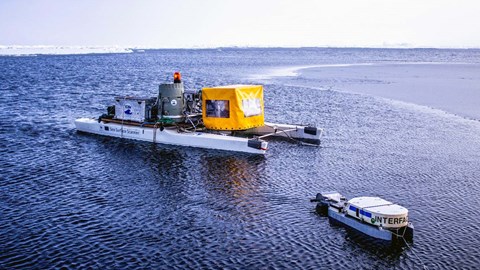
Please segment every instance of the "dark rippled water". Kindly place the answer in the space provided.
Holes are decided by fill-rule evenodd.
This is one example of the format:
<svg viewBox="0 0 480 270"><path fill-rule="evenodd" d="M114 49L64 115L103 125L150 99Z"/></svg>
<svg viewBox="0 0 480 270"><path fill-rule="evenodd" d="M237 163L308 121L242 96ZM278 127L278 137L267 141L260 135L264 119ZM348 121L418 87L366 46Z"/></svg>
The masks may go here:
<svg viewBox="0 0 480 270"><path fill-rule="evenodd" d="M297 269L357 268L372 269L476 269L480 264L479 213L480 207L480 122L435 110L373 97L336 91L334 86L322 91L322 85L311 81L303 87L283 83L281 79L271 80L265 86L266 119L277 122L313 124L326 129L322 147L300 146L280 141L272 142L265 157L145 143L76 133L73 122L76 117L101 115L116 95L155 95L158 83L169 80L173 71L180 70L189 88L235 83L256 83L247 78L275 67L331 63L355 63L382 61L410 62L415 61L480 63L479 50L377 50L355 49L223 49L219 50L163 50L132 54L18 57L0 57L0 145L0 269L56 268L79 269L93 268L108 269L160 268ZM310 200L318 191L334 189L349 197L364 195L380 196L408 207L416 229L414 243L408 246L382 244L329 223L327 219L316 214Z"/></svg>

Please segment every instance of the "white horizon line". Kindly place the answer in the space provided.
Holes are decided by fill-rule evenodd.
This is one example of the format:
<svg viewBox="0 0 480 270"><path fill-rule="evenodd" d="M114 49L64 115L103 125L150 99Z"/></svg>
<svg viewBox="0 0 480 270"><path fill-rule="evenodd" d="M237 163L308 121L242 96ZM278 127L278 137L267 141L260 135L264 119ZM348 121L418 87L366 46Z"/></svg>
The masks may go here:
<svg viewBox="0 0 480 270"><path fill-rule="evenodd" d="M162 46L140 45L47 45L45 44L29 45L12 44L6 45L0 44L0 49L19 49L23 48L28 49L35 48L39 49L46 48L55 48L59 49L63 48L67 49L76 48L107 48L130 49L149 49L153 50L158 49L201 49L212 49L235 48L239 49L262 48L280 48L291 49L314 48L321 48L360 49L460 49L458 50L467 49L480 49L480 46L464 46L460 47L450 46L426 46L404 45L369 45L371 46L357 45L342 46L336 45L324 45L312 46L308 45L302 46L276 45L230 45L208 46L183 46L171 47L167 46L163 47Z"/></svg>

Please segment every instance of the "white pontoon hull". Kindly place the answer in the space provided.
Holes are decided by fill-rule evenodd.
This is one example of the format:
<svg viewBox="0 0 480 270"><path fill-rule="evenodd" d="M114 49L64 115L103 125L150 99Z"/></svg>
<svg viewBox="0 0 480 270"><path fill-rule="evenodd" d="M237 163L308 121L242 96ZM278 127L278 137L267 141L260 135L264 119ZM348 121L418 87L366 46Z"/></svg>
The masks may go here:
<svg viewBox="0 0 480 270"><path fill-rule="evenodd" d="M336 221L363 233L369 236L382 240L391 241L393 235L391 231L376 227L363 223L362 223L355 219L348 217L344 213L339 213L337 209L329 207L328 212L328 216L332 219Z"/></svg>
<svg viewBox="0 0 480 270"><path fill-rule="evenodd" d="M253 140L248 138L232 136L220 133L196 132L178 132L176 127L154 128L150 126L134 125L123 124L118 122L108 121L98 121L98 119L88 118L81 118L74 121L78 131L107 136L124 138L164 144L176 145L241 152L257 154L265 154L268 142L261 140ZM283 124L265 123L265 126L255 128L243 131L235 132L241 135L253 135L260 139L267 137L282 137L317 145L320 145L320 138L322 134L322 130L314 127L309 127Z"/></svg>
<svg viewBox="0 0 480 270"><path fill-rule="evenodd" d="M199 132L183 133L179 133L175 127L165 127L162 132L160 128L155 128L138 126L124 125L116 123L110 123L100 122L96 119L88 118L75 119L76 130L83 132L107 136L145 141L164 144L186 146L222 150L243 152L257 154L264 154L266 150L266 141L264 149L257 149L248 146L248 139L244 138Z"/></svg>

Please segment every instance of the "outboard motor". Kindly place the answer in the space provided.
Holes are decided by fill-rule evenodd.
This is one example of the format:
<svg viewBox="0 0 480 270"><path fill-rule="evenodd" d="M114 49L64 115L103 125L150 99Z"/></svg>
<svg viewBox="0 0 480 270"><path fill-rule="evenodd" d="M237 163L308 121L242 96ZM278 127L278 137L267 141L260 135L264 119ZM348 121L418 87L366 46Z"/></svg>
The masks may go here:
<svg viewBox="0 0 480 270"><path fill-rule="evenodd" d="M183 113L184 109L184 101L183 97L184 93L184 86L181 80L181 74L178 72L174 72L174 82L172 83L160 84L159 88L158 103L158 115L159 119L168 122L176 123L184 121L184 117Z"/></svg>

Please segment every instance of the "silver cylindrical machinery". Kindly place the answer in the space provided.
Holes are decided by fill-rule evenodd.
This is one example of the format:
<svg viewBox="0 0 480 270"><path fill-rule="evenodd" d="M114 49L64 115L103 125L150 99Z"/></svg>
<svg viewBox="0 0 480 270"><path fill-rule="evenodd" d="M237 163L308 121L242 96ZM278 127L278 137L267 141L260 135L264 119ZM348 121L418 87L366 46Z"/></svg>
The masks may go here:
<svg viewBox="0 0 480 270"><path fill-rule="evenodd" d="M182 82L178 82L174 83L160 84L159 88L158 107L158 115L159 119L164 120L175 122L180 122L184 121L184 117L183 113L184 109L184 101L183 97L184 91L184 86Z"/></svg>

